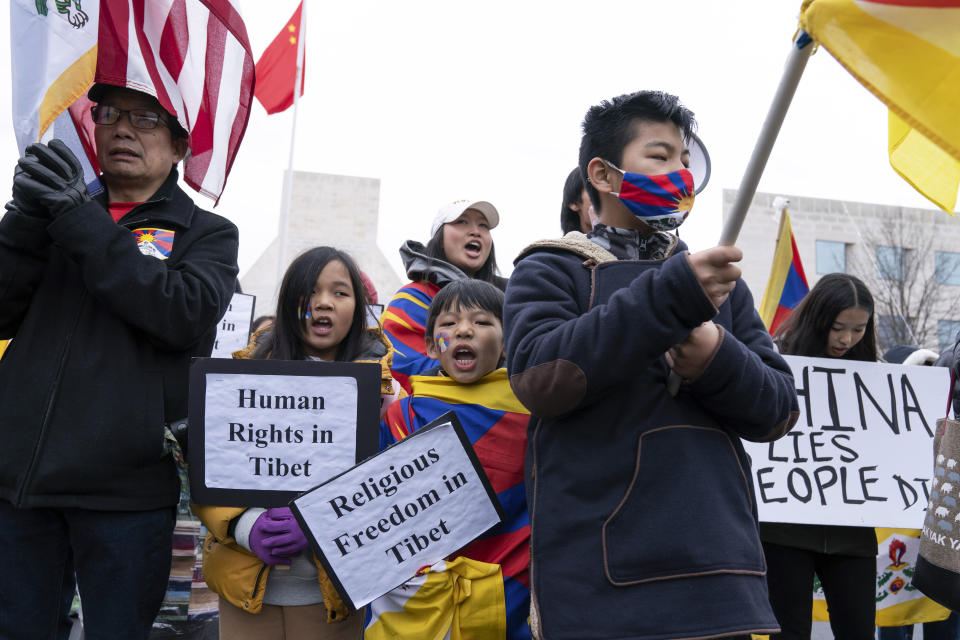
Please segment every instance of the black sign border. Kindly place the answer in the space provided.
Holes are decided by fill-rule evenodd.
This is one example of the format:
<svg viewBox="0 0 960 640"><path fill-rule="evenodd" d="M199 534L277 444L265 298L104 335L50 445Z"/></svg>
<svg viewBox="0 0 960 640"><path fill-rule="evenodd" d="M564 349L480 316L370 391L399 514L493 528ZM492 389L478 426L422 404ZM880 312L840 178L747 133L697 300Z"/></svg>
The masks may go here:
<svg viewBox="0 0 960 640"><path fill-rule="evenodd" d="M462 445L499 517L499 521L475 538L471 542L483 536L503 522L505 515L501 504L454 410L449 410L413 433L409 436L393 444L351 468L331 478L294 499L289 505L301 529L305 533L314 554L320 561L328 577L343 601L352 611L358 609L330 564L306 523L296 503L296 499L315 491L366 462L400 445L407 443L421 434L444 425L451 424ZM401 583L390 588L397 588Z"/></svg>
<svg viewBox="0 0 960 640"><path fill-rule="evenodd" d="M188 411L189 475L192 502L199 504L245 507L282 507L303 492L291 491L211 488L205 485L205 442L206 376L211 373L259 375L280 375L310 377L351 377L357 380L357 404L356 461L361 461L377 452L379 445L379 412L382 369L380 363L359 363L311 361L230 359L218 358L194 358L191 363L189 382L190 390Z"/></svg>

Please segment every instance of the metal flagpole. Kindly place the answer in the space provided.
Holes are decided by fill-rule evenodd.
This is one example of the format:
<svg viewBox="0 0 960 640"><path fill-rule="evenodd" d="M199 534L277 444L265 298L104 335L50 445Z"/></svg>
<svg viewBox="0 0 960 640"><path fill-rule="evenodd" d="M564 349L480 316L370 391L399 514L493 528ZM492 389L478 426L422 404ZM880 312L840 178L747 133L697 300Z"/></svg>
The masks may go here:
<svg viewBox="0 0 960 640"><path fill-rule="evenodd" d="M302 76L306 20L306 2L301 2L300 27L297 34L297 47L296 70L293 100L293 118L288 165L284 182L282 205L279 223L279 236L277 256L277 283L278 291L284 272L284 262L287 245L287 232L292 186L294 153L298 103L302 85Z"/></svg>
<svg viewBox="0 0 960 640"><path fill-rule="evenodd" d="M744 174L729 216L724 225L719 244L729 246L735 243L743 224L747 211L756 191L760 179L809 57L813 48L813 41L806 32L800 31L786 64L783 74Z"/></svg>

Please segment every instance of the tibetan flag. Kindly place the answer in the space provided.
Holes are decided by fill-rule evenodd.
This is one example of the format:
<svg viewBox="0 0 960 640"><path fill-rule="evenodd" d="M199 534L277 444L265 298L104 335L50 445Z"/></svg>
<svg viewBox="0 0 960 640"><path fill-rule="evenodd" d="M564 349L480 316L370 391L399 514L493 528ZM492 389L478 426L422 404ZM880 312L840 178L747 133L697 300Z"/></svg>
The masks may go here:
<svg viewBox="0 0 960 640"><path fill-rule="evenodd" d="M257 82L255 95L269 114L281 112L292 106L295 91L298 50L298 43L302 36L301 29L302 1L286 25L266 49L256 64L255 71ZM303 95L305 75L305 65L301 59L301 72L300 95Z"/></svg>
<svg viewBox="0 0 960 640"><path fill-rule="evenodd" d="M774 335L776 330L808 292L809 288L793 234L788 212L783 209L771 273L761 302L760 315L769 332Z"/></svg>
<svg viewBox="0 0 960 640"><path fill-rule="evenodd" d="M500 368L471 384L461 384L448 377L415 375L410 378L413 394L390 405L381 426L381 449L399 441L449 410L455 412L504 511L504 521L447 559L465 559L497 567L500 579L502 604L495 610L498 628L506 629L506 637L500 630L499 638L530 638L531 633L527 623L530 602L529 581L529 547L530 525L526 502L524 475L524 460L529 412L516 398L510 387L506 369ZM403 618L394 617L392 629L405 629L400 624L411 624L430 607L429 603L414 599L403 607L409 615ZM399 633L393 636L368 635L367 639L385 637L411 637ZM460 612L460 620L466 619L467 613Z"/></svg>
<svg viewBox="0 0 960 640"><path fill-rule="evenodd" d="M394 379L398 381L408 394L412 392L409 378L439 365L438 361L426 356L425 338L428 309L433 299L440 290L440 286L428 281L412 282L398 290L381 316L382 326L395 351L391 369Z"/></svg>
<svg viewBox="0 0 960 640"><path fill-rule="evenodd" d="M504 593L500 566L460 557L450 561L442 561L421 570L417 576L368 605L364 640L393 640L397 638L419 638L425 640L502 640L505 636L505 621L500 613L504 608Z"/></svg>
<svg viewBox="0 0 960 640"><path fill-rule="evenodd" d="M826 49L862 84L886 104L889 110L888 149L891 165L905 180L940 208L950 213L955 209L960 173L960 91L960 0L804 0L801 12L801 28Z"/></svg>

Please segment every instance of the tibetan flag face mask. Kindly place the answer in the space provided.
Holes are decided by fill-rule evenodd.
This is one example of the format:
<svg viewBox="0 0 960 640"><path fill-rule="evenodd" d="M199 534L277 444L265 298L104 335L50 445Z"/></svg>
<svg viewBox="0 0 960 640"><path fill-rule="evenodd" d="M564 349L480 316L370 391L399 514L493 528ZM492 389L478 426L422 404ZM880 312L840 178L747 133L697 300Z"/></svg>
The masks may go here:
<svg viewBox="0 0 960 640"><path fill-rule="evenodd" d="M619 193L611 192L622 201L629 211L646 224L659 231L671 231L677 229L687 217L694 203L694 185L692 173L685 168L668 174L654 175L638 174L624 171L609 161L603 160L609 167L621 173L623 177Z"/></svg>

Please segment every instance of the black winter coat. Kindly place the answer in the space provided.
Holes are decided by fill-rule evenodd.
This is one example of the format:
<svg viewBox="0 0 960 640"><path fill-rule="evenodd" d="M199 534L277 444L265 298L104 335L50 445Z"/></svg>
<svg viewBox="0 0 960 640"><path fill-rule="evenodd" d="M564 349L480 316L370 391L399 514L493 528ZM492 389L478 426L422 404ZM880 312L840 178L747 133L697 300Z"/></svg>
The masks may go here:
<svg viewBox="0 0 960 640"><path fill-rule="evenodd" d="M201 209L178 187L175 169L156 193L115 223L106 210L105 194L52 220L9 211L0 221L0 338L13 338L0 363L0 498L22 507L74 507L102 510L147 510L177 504L179 487L175 465L163 448L164 423L186 415L188 366L192 357L210 355L217 324L234 292L237 273L238 230L232 222ZM133 231L158 230L174 233L166 258L142 254Z"/></svg>

